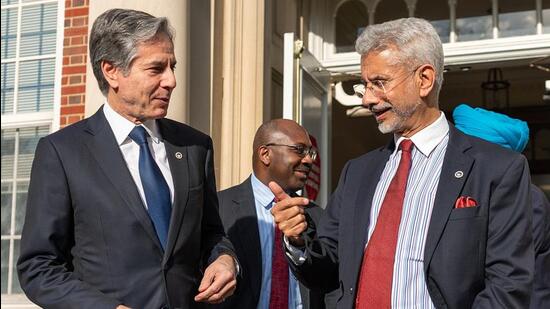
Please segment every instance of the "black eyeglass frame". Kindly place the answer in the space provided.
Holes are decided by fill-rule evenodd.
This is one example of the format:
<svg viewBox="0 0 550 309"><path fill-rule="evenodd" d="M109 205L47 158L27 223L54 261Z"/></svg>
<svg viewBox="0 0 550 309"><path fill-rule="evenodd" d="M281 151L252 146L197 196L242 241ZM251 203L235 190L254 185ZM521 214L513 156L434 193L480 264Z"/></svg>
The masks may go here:
<svg viewBox="0 0 550 309"><path fill-rule="evenodd" d="M267 147L272 146L282 146L290 148L297 154L303 158L307 155L309 155L313 162L314 161L315 161L318 155L318 151L314 149L313 150L313 146L309 146L309 147L301 145L292 145L273 143L267 143L267 144L262 145Z"/></svg>

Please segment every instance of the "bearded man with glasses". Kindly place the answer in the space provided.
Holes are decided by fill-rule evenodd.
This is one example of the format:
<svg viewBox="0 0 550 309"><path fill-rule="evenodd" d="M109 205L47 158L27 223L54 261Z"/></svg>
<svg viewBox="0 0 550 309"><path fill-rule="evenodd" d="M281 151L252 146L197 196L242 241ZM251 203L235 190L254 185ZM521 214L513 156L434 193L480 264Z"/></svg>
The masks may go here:
<svg viewBox="0 0 550 309"><path fill-rule="evenodd" d="M534 264L529 197L529 169L525 157L496 145L461 133L448 121L439 107L438 99L443 80L443 48L436 31L428 21L416 18L405 18L367 27L356 42L356 48L361 57L362 86L356 87L364 106L372 111L382 133L390 133L394 136L389 144L348 162L342 171L339 183L328 204L325 215L317 226L308 225L299 211L308 203L307 199L288 196L275 182L268 184L279 202L271 209L275 220L285 236L291 266L298 279L309 287L340 288L337 308L525 308L529 306ZM313 236L313 241L304 246L304 240Z"/></svg>

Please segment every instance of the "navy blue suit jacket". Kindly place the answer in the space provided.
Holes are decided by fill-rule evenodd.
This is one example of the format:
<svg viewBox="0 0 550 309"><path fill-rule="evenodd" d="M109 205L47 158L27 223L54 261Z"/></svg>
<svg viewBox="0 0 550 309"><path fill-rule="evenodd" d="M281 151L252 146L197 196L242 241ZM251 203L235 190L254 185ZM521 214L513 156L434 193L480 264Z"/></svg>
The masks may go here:
<svg viewBox="0 0 550 309"><path fill-rule="evenodd" d="M115 308L119 303L135 308L192 308L198 306L193 300L205 266L223 252L233 253L232 246L225 236L219 215L213 167L211 139L193 128L167 119L157 121L165 145L175 190L166 251L163 251L149 216L102 109L95 115L43 138L38 144L31 174L25 223L22 234L20 258L17 265L22 288L32 301L46 308Z"/></svg>
<svg viewBox="0 0 550 309"><path fill-rule="evenodd" d="M534 262L529 199L529 171L526 160L523 156L493 144L463 134L450 125L450 134L435 200L424 252L424 267L426 284L430 296L436 308L526 308L529 301L532 286ZM379 178L394 147L393 142L389 146L375 150L348 162L342 171L339 183L327 206L326 215L322 218L317 230L314 243L308 247L309 259L302 265L293 269L300 280L310 286L339 286L341 293L337 308L354 308L359 273L366 241L372 200ZM461 196L470 196L478 202L478 207L454 209L455 201ZM463 171L463 177L455 177L455 171Z"/></svg>

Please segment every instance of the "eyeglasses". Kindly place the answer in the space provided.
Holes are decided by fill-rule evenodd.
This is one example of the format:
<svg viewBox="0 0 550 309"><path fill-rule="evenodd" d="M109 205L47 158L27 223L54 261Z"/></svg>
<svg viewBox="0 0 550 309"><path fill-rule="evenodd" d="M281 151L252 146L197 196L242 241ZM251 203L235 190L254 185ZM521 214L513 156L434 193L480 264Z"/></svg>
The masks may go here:
<svg viewBox="0 0 550 309"><path fill-rule="evenodd" d="M405 73L405 78L395 85L389 89L387 88L387 84L391 83L394 80L400 79L400 77L395 79L387 80L382 80L378 79L371 81L369 87L369 81L363 81L359 84L353 85L355 95L361 99L363 98L367 90L371 92L369 93L377 98L381 98L385 96L388 91L390 91L404 81L420 68L420 66L413 70Z"/></svg>
<svg viewBox="0 0 550 309"><path fill-rule="evenodd" d="M302 145L290 145L273 143L269 143L264 145L265 146L282 146L287 147L291 149L301 157L303 158L307 155L309 155L313 162L317 158L318 152L310 146L309 147Z"/></svg>

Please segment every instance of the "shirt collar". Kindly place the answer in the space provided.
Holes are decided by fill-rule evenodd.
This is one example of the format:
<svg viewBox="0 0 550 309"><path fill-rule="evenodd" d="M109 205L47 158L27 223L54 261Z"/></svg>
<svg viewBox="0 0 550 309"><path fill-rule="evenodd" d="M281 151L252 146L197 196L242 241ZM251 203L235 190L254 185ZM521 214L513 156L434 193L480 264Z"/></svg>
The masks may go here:
<svg viewBox="0 0 550 309"><path fill-rule="evenodd" d="M445 116L442 111L439 118L428 126L418 132L411 137L410 138L416 147L424 156L428 157L431 153L436 147L445 137L449 131L449 126ZM394 152L398 150L399 143L406 138L398 134L394 134L394 140L396 146Z"/></svg>
<svg viewBox="0 0 550 309"><path fill-rule="evenodd" d="M264 184L252 173L251 177L251 181L252 187L256 201L261 204L261 205L267 209L269 209L270 208L275 196L269 188L269 187Z"/></svg>
<svg viewBox="0 0 550 309"><path fill-rule="evenodd" d="M111 127L116 139L117 143L119 146L129 139L128 135L129 135L136 125L115 111L106 100L104 105L103 110L105 116L108 122ZM153 142L158 143L161 141L161 136L160 136L157 124L155 120L148 120L143 123L143 126L153 141Z"/></svg>

